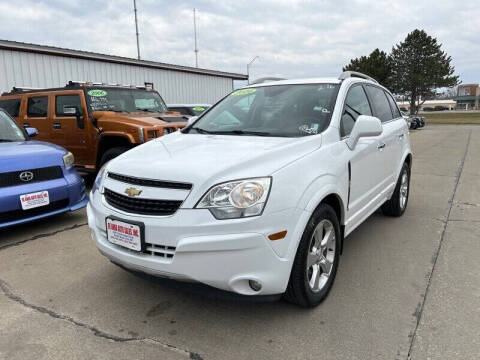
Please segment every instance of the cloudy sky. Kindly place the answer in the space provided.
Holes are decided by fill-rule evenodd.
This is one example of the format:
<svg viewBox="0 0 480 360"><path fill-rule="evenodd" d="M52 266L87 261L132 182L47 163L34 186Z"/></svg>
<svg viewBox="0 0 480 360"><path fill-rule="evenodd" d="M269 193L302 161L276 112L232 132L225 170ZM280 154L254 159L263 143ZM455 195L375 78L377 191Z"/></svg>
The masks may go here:
<svg viewBox="0 0 480 360"><path fill-rule="evenodd" d="M463 82L480 82L480 7L477 1L437 0L397 0L393 1L355 0L318 0L310 1L266 0L246 1L240 0L204 1L154 0L137 0L142 58L176 64L194 66L193 8L198 8L199 67L242 73L246 73L246 65L255 55L260 57L251 67L252 78L270 75L287 77L336 76L351 58L367 54L377 47L388 52L412 30L420 27L443 44L443 48L452 58L457 74ZM133 8L133 0L16 0L0 0L0 38L4 39L84 50L136 58L136 47Z"/></svg>

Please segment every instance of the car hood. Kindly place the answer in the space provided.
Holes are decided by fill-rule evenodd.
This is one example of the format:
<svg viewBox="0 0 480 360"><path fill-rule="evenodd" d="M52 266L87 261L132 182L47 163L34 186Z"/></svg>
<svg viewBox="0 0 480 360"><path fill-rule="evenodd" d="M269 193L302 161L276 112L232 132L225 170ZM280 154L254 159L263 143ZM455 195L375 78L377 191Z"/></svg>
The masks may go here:
<svg viewBox="0 0 480 360"><path fill-rule="evenodd" d="M185 125L187 119L182 116L179 116L175 113L172 114L168 113L161 113L141 114L137 113L135 114L119 113L112 116L104 116L99 119L99 126L104 125L101 123L112 121L126 123L137 126L149 127L162 125L163 126L172 123L176 125Z"/></svg>
<svg viewBox="0 0 480 360"><path fill-rule="evenodd" d="M210 186L220 182L249 177L267 176L308 153L313 151L321 145L321 136L312 136L297 138L216 135L188 134L176 132L139 146L120 156L110 163L107 170L116 173L138 177L181 182Z"/></svg>
<svg viewBox="0 0 480 360"><path fill-rule="evenodd" d="M22 142L0 142L0 172L5 172L53 166L63 165L63 156L66 152L66 150L56 145L43 142L33 141L26 141Z"/></svg>

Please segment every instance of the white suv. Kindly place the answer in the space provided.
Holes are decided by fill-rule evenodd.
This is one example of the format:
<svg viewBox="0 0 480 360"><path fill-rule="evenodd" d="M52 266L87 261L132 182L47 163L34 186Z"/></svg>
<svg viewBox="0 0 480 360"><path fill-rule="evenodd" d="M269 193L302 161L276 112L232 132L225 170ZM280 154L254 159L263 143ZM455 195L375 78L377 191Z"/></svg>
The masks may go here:
<svg viewBox="0 0 480 360"><path fill-rule="evenodd" d="M287 299L303 306L315 306L326 297L335 278L344 238L380 207L386 215L401 216L407 207L412 158L407 125L389 91L364 74L345 72L338 78L277 81L259 84L234 91L181 131L154 140L133 149L108 163L99 173L92 190L87 210L89 224L97 249L113 262L130 270L186 281L194 281L243 295L263 295L284 294Z"/></svg>

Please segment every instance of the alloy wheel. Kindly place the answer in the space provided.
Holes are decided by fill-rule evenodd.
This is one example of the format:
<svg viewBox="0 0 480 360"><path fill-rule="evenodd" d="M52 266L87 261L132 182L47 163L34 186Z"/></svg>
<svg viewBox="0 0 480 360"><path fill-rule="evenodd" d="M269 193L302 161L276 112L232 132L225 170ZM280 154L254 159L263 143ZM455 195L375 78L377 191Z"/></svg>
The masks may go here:
<svg viewBox="0 0 480 360"><path fill-rule="evenodd" d="M311 290L314 292L319 292L326 284L331 274L335 258L336 237L335 233L335 229L331 221L324 219L317 225L310 240L309 250L307 258L306 269L308 282Z"/></svg>

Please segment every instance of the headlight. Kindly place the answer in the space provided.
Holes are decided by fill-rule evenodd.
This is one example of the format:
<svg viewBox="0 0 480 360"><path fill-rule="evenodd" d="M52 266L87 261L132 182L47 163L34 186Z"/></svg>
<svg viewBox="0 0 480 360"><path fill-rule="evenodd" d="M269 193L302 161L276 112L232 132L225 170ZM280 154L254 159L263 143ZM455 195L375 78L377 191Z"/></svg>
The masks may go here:
<svg viewBox="0 0 480 360"><path fill-rule="evenodd" d="M106 164L102 166L102 167L99 171L93 185L91 190L92 194L99 189L101 189L102 184L105 172L105 169L107 164Z"/></svg>
<svg viewBox="0 0 480 360"><path fill-rule="evenodd" d="M74 155L70 152L69 152L64 155L63 154L63 158L64 166L67 168L73 166L74 162Z"/></svg>
<svg viewBox="0 0 480 360"><path fill-rule="evenodd" d="M271 177L263 177L261 178L255 178L233 181L219 184L211 188L202 198L196 206L196 208L204 208L209 209L213 216L218 219L228 219L255 216L261 215L267 200L271 184Z"/></svg>

